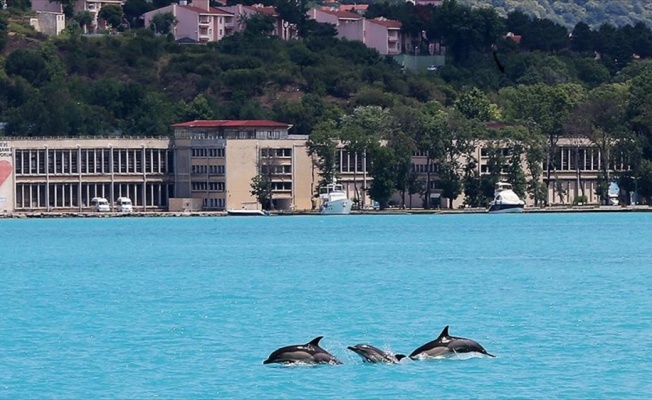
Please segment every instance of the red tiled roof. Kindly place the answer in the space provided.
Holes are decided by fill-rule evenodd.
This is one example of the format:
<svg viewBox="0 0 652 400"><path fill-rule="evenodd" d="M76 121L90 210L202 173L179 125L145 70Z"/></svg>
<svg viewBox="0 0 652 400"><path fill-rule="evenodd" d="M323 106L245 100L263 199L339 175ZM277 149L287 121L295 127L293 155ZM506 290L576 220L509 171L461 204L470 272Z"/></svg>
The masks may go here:
<svg viewBox="0 0 652 400"><path fill-rule="evenodd" d="M170 125L174 128L199 128L242 127L267 127L288 128L292 125L273 121L265 120L196 120Z"/></svg>
<svg viewBox="0 0 652 400"><path fill-rule="evenodd" d="M349 4L347 5L339 5L339 10L342 11L366 11L370 5L366 4Z"/></svg>
<svg viewBox="0 0 652 400"><path fill-rule="evenodd" d="M222 15L232 16L233 14L227 11L212 7L209 7L209 10L207 10L200 8L188 5L179 5L177 6L201 14Z"/></svg>
<svg viewBox="0 0 652 400"><path fill-rule="evenodd" d="M356 20L363 19L360 15L346 11L335 10L331 8L325 7L327 8L322 8L321 11L335 16L339 19L352 19Z"/></svg>
<svg viewBox="0 0 652 400"><path fill-rule="evenodd" d="M383 17L380 17L369 20L371 22L377 23L384 26L388 28L392 28L399 29L402 27L402 23L400 21L392 20L387 19Z"/></svg>
<svg viewBox="0 0 652 400"><path fill-rule="evenodd" d="M253 5L251 6L244 6L254 11L264 14L274 16L278 16L278 12L277 11L274 7L270 6Z"/></svg>

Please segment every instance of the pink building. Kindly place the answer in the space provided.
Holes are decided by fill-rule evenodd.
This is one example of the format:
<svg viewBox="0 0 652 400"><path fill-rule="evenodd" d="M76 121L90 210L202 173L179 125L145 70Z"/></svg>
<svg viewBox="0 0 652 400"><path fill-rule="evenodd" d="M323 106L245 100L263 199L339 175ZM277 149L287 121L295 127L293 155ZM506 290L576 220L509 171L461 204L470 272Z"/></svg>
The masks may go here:
<svg viewBox="0 0 652 400"><path fill-rule="evenodd" d="M374 19L364 19L364 42L366 46L377 50L380 54L387 55L396 55L401 54L401 22L394 20L390 20L383 17L379 17Z"/></svg>
<svg viewBox="0 0 652 400"><path fill-rule="evenodd" d="M124 4L124 0L77 0L74 4L73 9L75 13L83 11L88 11L92 14L93 18L92 30L94 31L98 29L105 29L106 25L104 21L98 18L99 11L106 5L117 5L122 7ZM51 2L48 0L32 0L31 2L33 10L37 12L46 12L63 13L63 7L61 3L57 2Z"/></svg>
<svg viewBox="0 0 652 400"><path fill-rule="evenodd" d="M264 6L260 4L252 5L248 6L239 4L237 5L220 7L221 9L229 12L234 15L235 31L242 31L245 27L246 19L256 14L263 14L273 17L275 21L273 34L284 40L288 40L297 37L297 32L296 27L281 18L277 10L271 6Z"/></svg>
<svg viewBox="0 0 652 400"><path fill-rule="evenodd" d="M340 11L336 9L323 7L319 9L315 8L308 10L308 16L320 23L326 23L334 25L337 31L337 37L364 42L364 18L357 14L346 11Z"/></svg>
<svg viewBox="0 0 652 400"><path fill-rule="evenodd" d="M149 27L154 16L158 14L167 13L171 13L177 19L177 23L173 29L173 33L175 40L184 39L190 39L194 41L202 43L218 41L232 32L235 28L235 19L233 14L229 12L219 8L210 7L209 0L194 0L189 6L184 0L178 4L174 4L148 12L144 14L144 21L145 27Z"/></svg>
<svg viewBox="0 0 652 400"><path fill-rule="evenodd" d="M381 17L373 19L366 19L357 14L346 11L341 11L333 9L320 9L314 8L308 11L309 17L321 23L328 23L334 25L338 32L337 37L363 42L367 47L375 49L382 55L396 55L401 54L401 35L400 30L402 25L399 21L391 20Z"/></svg>

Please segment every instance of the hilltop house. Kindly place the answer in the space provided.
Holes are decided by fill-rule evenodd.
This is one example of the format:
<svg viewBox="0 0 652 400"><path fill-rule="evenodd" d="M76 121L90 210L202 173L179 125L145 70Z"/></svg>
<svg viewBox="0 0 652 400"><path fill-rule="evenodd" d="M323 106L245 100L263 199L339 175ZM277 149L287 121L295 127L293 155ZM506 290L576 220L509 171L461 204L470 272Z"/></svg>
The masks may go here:
<svg viewBox="0 0 652 400"><path fill-rule="evenodd" d="M74 4L73 9L75 13L83 11L89 11L93 17L92 30L93 31L106 28L106 23L102 19L98 18L99 11L106 5L113 5L124 6L124 0L77 0ZM59 2L51 2L48 0L31 0L32 9L36 12L49 12L63 15L63 5Z"/></svg>
<svg viewBox="0 0 652 400"><path fill-rule="evenodd" d="M326 23L334 25L337 31L337 37L356 41L360 41L368 47L376 50L383 55L396 55L401 54L402 50L400 29L402 25L401 22L380 17L373 19L366 19L358 14L346 11L342 11L335 9L326 9L314 8L308 11L309 17L321 23Z"/></svg>
<svg viewBox="0 0 652 400"><path fill-rule="evenodd" d="M195 0L189 4L183 0L178 4L174 3L168 6L164 7L148 12L143 15L145 27L149 27L155 15L165 13L170 13L177 19L177 23L172 30L175 40L189 40L193 42L202 43L212 42L221 40L225 36L233 32L236 26L234 14L223 9L219 8L211 7L208 0Z"/></svg>

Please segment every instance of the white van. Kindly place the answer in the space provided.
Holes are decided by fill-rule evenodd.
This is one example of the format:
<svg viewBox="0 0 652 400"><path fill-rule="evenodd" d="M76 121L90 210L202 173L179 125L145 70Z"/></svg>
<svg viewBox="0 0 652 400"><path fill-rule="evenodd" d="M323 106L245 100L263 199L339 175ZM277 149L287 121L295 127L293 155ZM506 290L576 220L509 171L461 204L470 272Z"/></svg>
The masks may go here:
<svg viewBox="0 0 652 400"><path fill-rule="evenodd" d="M133 211L133 207L132 203L130 199L126 197L119 197L116 201L117 211L120 212L126 213L130 213Z"/></svg>
<svg viewBox="0 0 652 400"><path fill-rule="evenodd" d="M110 205L107 199L100 197L95 197L91 199L91 210L94 212L109 212L110 210Z"/></svg>

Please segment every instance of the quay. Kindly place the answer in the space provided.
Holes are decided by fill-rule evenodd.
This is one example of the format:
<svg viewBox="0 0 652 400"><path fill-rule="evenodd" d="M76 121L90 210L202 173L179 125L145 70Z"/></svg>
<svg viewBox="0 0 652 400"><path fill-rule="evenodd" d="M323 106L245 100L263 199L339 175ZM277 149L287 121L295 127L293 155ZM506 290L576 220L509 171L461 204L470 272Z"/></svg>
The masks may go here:
<svg viewBox="0 0 652 400"><path fill-rule="evenodd" d="M68 212L56 211L48 212L23 212L1 213L0 219L57 218L142 218L165 217L169 218L186 217L226 217L227 213L223 211L193 211L183 212L161 211L135 211L131 213L105 212L80 212L72 211ZM526 207L522 214L551 213L574 213L597 212L652 212L652 207L645 205L632 205L630 206L552 206L543 208L537 207ZM475 214L487 214L486 208L448 209L408 209L392 208L384 210L355 210L349 215L452 215ZM270 211L270 216L295 216L308 215L317 216L322 215L317 211L308 210L292 211L283 210L279 211ZM243 218L236 216L231 216L231 218Z"/></svg>

